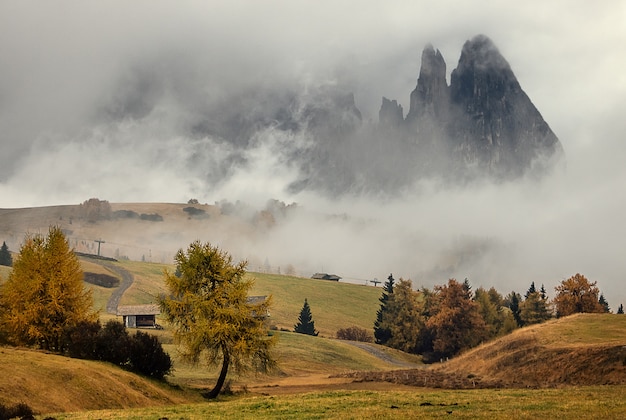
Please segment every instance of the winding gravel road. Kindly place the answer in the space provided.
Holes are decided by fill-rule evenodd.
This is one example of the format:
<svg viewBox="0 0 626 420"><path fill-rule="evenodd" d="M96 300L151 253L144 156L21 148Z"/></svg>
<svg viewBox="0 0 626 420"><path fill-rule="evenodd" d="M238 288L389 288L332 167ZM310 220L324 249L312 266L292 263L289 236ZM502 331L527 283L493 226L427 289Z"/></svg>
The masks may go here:
<svg viewBox="0 0 626 420"><path fill-rule="evenodd" d="M117 308L119 304L121 298L125 291L132 285L134 278L132 274L128 271L107 261L98 261L98 263L110 270L116 274L121 278L121 282L119 286L114 289L107 303L106 308L107 312L113 314L117 314Z"/></svg>

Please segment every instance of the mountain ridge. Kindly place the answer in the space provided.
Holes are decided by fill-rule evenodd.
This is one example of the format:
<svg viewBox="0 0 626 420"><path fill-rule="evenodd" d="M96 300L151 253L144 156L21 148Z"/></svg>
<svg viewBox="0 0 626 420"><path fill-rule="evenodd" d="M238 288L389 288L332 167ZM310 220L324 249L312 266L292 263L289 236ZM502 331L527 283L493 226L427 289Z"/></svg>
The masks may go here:
<svg viewBox="0 0 626 420"><path fill-rule="evenodd" d="M352 94L341 92L340 87L326 90L322 95L344 97L348 100L326 100L327 109L316 108L313 118L308 118L306 126L316 141L302 154L295 153L293 160L301 169L300 179L291 185L292 191L315 189L338 195L348 192L396 193L423 179L440 179L449 184L465 184L481 178L497 182L513 180L528 176L539 180L565 156L561 143L520 85L509 64L491 40L486 35L478 35L464 43L457 66L451 73L449 85L446 79L447 65L441 52L428 43L421 53L421 66L415 89L410 94L410 106L405 118L403 108L396 99L382 97L378 122L370 125L363 121Z"/></svg>

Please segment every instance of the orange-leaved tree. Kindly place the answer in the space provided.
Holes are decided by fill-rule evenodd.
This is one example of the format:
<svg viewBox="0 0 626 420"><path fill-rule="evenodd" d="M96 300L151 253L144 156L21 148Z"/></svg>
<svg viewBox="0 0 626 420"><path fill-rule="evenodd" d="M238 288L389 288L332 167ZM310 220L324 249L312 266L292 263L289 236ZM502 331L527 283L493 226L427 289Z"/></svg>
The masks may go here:
<svg viewBox="0 0 626 420"><path fill-rule="evenodd" d="M432 337L432 348L433 356L441 358L454 356L463 350L471 348L489 338L488 328L480 313L478 304L471 300L471 293L466 284L460 283L454 279L450 279L447 285L435 287L438 300L438 304L433 314L425 324Z"/></svg>
<svg viewBox="0 0 626 420"><path fill-rule="evenodd" d="M76 326L82 321L96 321L97 313L92 310L93 302L91 292L83 288L83 274L78 259L71 249L60 227L50 227L48 235L28 235L25 240L13 265L13 269L5 283L0 290L0 327L9 342L19 345L34 345L47 350L62 351L63 335L66 330Z"/></svg>
<svg viewBox="0 0 626 420"><path fill-rule="evenodd" d="M556 309L557 317L567 316L576 313L604 313L604 308L599 302L599 298L600 292L595 282L590 282L584 275L577 274L561 282L555 289L557 294L553 302Z"/></svg>

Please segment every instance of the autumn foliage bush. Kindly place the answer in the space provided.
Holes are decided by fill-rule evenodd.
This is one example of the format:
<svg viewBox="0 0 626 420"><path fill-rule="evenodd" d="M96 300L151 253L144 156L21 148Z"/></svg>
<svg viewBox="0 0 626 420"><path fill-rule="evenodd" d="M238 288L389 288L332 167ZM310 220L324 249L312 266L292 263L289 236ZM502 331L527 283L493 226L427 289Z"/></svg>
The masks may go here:
<svg viewBox="0 0 626 420"><path fill-rule="evenodd" d="M339 329L336 334L337 339L346 340L365 342L373 342L373 334L366 330L366 329L355 326Z"/></svg>

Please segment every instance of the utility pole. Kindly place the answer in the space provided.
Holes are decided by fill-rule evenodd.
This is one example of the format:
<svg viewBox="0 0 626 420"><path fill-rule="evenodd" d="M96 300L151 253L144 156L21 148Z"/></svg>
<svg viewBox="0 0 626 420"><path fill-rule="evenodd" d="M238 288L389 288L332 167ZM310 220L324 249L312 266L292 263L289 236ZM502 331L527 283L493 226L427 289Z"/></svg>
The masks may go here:
<svg viewBox="0 0 626 420"><path fill-rule="evenodd" d="M104 240L100 239L96 240L93 241L98 243L98 250L97 255L100 256L100 247L102 243L107 243Z"/></svg>

